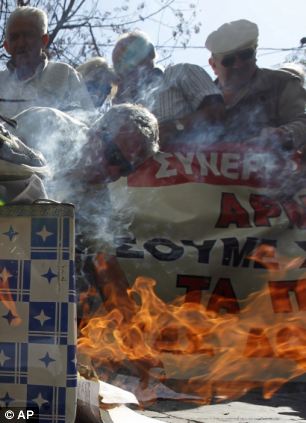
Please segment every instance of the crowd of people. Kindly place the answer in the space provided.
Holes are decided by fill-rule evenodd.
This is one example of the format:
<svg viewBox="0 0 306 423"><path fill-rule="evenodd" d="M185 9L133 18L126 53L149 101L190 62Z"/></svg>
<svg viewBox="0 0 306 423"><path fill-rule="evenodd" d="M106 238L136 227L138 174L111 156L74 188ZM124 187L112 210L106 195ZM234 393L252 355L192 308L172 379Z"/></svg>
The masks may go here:
<svg viewBox="0 0 306 423"><path fill-rule="evenodd" d="M305 91L303 87L303 69L291 64L280 70L262 69L256 65L256 52L258 41L258 26L247 20L238 20L224 24L208 36L204 46L211 52L209 63L216 76L215 82L202 67L193 64L181 63L162 69L156 65L156 49L146 34L140 31L133 31L122 35L115 44L112 54L112 67L103 57L94 57L74 69L71 65L50 60L47 53L49 39L47 14L42 10L28 5L16 9L7 19L4 46L10 57L5 70L0 71L0 116L4 122L0 128L0 204L15 202L30 202L47 196L42 179L51 190L51 197L76 203L80 218L102 212L107 194L107 183L131 173L149 157L158 151L181 140L188 142L197 134L201 134L201 140L212 142L243 142L252 145L263 144L269 148L304 153L306 137ZM89 210L86 201L89 197L96 200L90 203L96 210ZM52 177L48 176L47 163L51 168Z"/></svg>
<svg viewBox="0 0 306 423"><path fill-rule="evenodd" d="M260 69L256 64L256 51L258 40L258 28L255 23L245 20L237 20L223 25L207 37L205 46L211 53L209 63L217 78L214 82L204 69L194 64L182 63L162 69L155 64L156 50L146 34L138 31L123 34L115 44L112 54L112 68L103 57L93 57L75 69L68 64L50 61L46 52L49 40L47 15L42 9L26 6L17 8L7 19L4 47L11 57L4 70L0 71L0 112L6 122L18 122L17 128L12 129L13 133L29 146L42 150L48 156L48 139L44 135L47 120L51 122L52 131L61 139L61 148L67 144L72 145L67 140L80 125L86 130L82 140L83 159L74 160L79 169L68 169L71 173L90 182L97 179L96 171L100 165L100 178L112 179L110 168L105 173L106 163L117 163L116 177L131 171L146 158L147 154L141 157L142 151L134 149L132 162L128 156L132 149L127 147L130 142L131 134L125 138L124 147L118 146L116 141L105 142L109 132L100 129L96 131L98 120L116 105L133 104L134 108L142 106L152 113L152 126L158 120L159 140L161 148L180 139L190 139L190 134L201 133L203 139L238 141L254 143L264 143L272 148L302 151L306 134L305 91L301 83L302 71L297 72L293 65L285 66L283 70ZM88 153L99 138L101 146L93 155ZM115 124L117 132L127 130ZM134 109L130 106L124 110L128 114ZM33 123L41 127L39 131L33 129ZM36 134L36 144L31 141Z"/></svg>

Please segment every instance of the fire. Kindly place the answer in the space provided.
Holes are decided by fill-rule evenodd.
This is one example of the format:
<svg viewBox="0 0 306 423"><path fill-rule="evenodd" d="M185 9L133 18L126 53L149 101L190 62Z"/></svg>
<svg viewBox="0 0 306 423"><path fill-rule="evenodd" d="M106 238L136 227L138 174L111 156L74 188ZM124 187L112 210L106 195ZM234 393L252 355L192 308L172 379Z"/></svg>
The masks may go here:
<svg viewBox="0 0 306 423"><path fill-rule="evenodd" d="M4 266L0 271L0 301L11 313L14 318L12 319L11 324L11 325L16 326L20 324L21 320L18 314L15 302L12 295L9 285L9 279L12 275L9 272Z"/></svg>
<svg viewBox="0 0 306 423"><path fill-rule="evenodd" d="M123 297L119 295L113 284L109 284L107 300L104 308L82 327L78 343L78 352L90 357L97 369L107 369L111 372L127 367L132 375L138 376L140 383L138 394L141 401L141 390L146 388L150 378L156 378L169 385L177 391L197 396L199 402L208 403L214 398L229 399L238 398L254 387L262 387L264 398L269 398L285 383L306 372L306 331L305 322L306 300L306 279L299 279L295 281L282 281L285 272L293 266L292 260L278 258L278 265L272 259L276 257L272 246L261 246L251 258L263 262L265 257L269 257L268 273L274 277L266 285L261 291L255 292L240 301L240 312L232 308L229 299L221 296L214 298L213 302L224 306L226 312L221 314L208 309L204 303L186 302L186 297L181 297L170 303L165 303L154 293L155 281L140 276ZM97 272L99 272L99 262L97 262ZM103 270L106 262L102 260Z"/></svg>

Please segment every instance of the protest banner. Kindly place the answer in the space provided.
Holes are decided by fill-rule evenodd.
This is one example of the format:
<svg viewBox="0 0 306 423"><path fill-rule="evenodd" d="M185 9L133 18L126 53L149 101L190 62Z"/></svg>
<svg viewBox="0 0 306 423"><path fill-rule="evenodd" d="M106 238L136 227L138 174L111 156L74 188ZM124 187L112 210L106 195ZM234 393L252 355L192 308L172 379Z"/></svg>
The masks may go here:
<svg viewBox="0 0 306 423"><path fill-rule="evenodd" d="M185 303L203 304L206 310L220 315L228 315L236 317L218 339L217 344L226 348L234 342L241 351L241 367L252 358L256 368L263 370L257 375L244 369L246 380L280 378L290 378L286 370L286 377L272 371L270 364L277 357L284 360L290 358L287 350L283 351L284 340L297 339L297 350L305 346L306 279L305 268L306 193L299 163L289 154L281 155L272 150L234 145L191 146L186 143L178 145L156 155L129 177L109 185L118 226L121 218L122 225L117 236L115 254L131 286L137 277L142 276L156 280L155 291L166 303L182 296ZM216 366L216 354L212 353L207 359L200 358L197 364L187 370L185 376L190 377L206 372L207 367ZM245 322L244 335L236 337L229 334L239 320ZM175 371L167 367L167 353L164 358L164 366L172 377L184 378L183 365ZM220 377L229 380L236 377L225 371ZM306 371L300 368L294 375L300 374ZM259 366L257 360L269 361ZM212 341L212 352L216 346L216 342ZM294 320L297 326L290 326ZM232 359L228 359L229 368Z"/></svg>

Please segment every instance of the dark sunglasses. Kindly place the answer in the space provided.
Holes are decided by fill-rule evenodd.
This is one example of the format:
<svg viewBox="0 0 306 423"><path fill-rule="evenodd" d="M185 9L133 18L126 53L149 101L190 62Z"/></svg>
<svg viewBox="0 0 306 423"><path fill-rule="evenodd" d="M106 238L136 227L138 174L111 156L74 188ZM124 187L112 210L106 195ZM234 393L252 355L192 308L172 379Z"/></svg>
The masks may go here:
<svg viewBox="0 0 306 423"><path fill-rule="evenodd" d="M237 57L238 58L243 61L245 61L249 60L254 57L255 53L255 49L253 48L247 48L249 49L242 50L235 53L224 56L222 60L221 61L222 66L227 67L225 68L233 66L236 61Z"/></svg>
<svg viewBox="0 0 306 423"><path fill-rule="evenodd" d="M114 142L110 141L106 141L105 144L104 153L104 157L108 164L108 165L113 166L117 166L120 168L120 172L122 176L126 176L131 173L133 172L134 168L132 164L124 157L121 151L117 145Z"/></svg>

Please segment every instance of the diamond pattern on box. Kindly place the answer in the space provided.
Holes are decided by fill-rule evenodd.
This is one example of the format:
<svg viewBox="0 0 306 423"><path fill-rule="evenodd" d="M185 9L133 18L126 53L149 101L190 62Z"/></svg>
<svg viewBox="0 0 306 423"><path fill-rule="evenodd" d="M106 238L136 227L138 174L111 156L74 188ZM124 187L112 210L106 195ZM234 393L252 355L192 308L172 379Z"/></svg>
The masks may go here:
<svg viewBox="0 0 306 423"><path fill-rule="evenodd" d="M74 210L72 206L61 204L36 204L29 206L8 206L0 207L0 406L35 406L39 408L40 422L49 423L73 422L75 414L77 375L76 377L76 299L74 269Z"/></svg>

